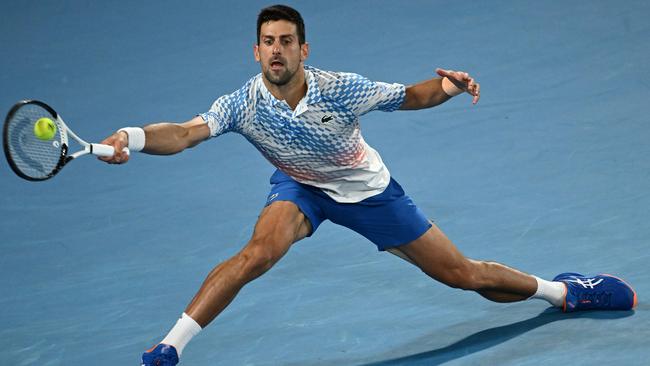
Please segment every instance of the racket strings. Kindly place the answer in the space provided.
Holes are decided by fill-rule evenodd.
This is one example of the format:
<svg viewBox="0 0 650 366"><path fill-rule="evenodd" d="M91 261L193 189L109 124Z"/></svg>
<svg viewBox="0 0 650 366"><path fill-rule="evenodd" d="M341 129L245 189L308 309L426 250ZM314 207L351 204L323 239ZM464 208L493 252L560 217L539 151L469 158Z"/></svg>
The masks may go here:
<svg viewBox="0 0 650 366"><path fill-rule="evenodd" d="M17 169L27 176L36 179L42 179L46 178L55 171L58 166L62 153L61 139L60 132L58 128L53 138L49 140L42 140L36 137L34 133L34 126L37 120L44 117L54 120L56 119L49 111L36 104L25 104L19 108L7 122L7 130L6 141L10 157Z"/></svg>

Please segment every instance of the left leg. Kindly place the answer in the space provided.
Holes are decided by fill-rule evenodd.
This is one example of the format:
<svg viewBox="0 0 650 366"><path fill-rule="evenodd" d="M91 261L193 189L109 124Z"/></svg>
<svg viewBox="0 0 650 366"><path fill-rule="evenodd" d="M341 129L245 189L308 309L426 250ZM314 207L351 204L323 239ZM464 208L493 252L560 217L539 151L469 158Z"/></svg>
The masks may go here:
<svg viewBox="0 0 650 366"><path fill-rule="evenodd" d="M465 257L438 227L434 225L417 239L405 245L389 249L390 252L410 261L416 265L429 276L451 287L475 291L487 299L498 302L511 302L525 300L534 295L537 289L537 280L532 276L498 263L473 260Z"/></svg>
<svg viewBox="0 0 650 366"><path fill-rule="evenodd" d="M629 310L636 305L636 294L632 288L622 280L614 276L604 274L588 277L575 273L564 273L557 276L550 282L495 262L479 261L466 258L442 232L433 224L426 217L404 193L398 182L392 181L383 193L365 200L354 206L349 214L329 218L334 222L339 223L360 233L376 244L380 250L384 249L413 263L431 277L452 287L475 291L487 299L497 302L513 302L533 298L544 299L554 306L563 307L563 311L573 311L586 309Z"/></svg>

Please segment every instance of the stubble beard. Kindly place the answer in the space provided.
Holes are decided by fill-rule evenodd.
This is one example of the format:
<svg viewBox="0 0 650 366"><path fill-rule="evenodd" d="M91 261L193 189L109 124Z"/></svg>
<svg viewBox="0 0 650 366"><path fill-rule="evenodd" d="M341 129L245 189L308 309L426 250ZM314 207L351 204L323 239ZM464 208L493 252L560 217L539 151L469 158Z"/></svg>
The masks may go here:
<svg viewBox="0 0 650 366"><path fill-rule="evenodd" d="M282 73L278 74L274 74L270 69L270 68L263 72L267 80L272 84L279 86L283 86L290 82L296 73L297 69L292 71L287 68Z"/></svg>

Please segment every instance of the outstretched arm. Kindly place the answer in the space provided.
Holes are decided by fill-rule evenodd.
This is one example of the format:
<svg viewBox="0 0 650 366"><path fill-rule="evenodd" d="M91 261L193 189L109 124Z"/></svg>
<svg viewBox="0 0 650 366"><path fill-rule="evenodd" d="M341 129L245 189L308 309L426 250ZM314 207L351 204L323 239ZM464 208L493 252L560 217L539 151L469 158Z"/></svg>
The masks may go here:
<svg viewBox="0 0 650 366"><path fill-rule="evenodd" d="M143 128L145 136L144 140L145 142L142 152L149 154L160 155L169 155L178 153L187 148L192 147L207 139L210 135L210 129L203 119L199 116L183 123L159 123L147 125ZM119 131L114 133L101 143L113 146L116 152L114 156L100 159L109 163L118 164L127 162L130 156L122 152L123 148L129 146L129 135L124 131Z"/></svg>
<svg viewBox="0 0 650 366"><path fill-rule="evenodd" d="M443 103L456 95L466 92L473 96L473 104L477 103L480 97L480 86L468 73L457 71L440 69L436 69L436 73L442 77L428 80L407 87L405 100L400 108L402 110L411 110L429 108Z"/></svg>

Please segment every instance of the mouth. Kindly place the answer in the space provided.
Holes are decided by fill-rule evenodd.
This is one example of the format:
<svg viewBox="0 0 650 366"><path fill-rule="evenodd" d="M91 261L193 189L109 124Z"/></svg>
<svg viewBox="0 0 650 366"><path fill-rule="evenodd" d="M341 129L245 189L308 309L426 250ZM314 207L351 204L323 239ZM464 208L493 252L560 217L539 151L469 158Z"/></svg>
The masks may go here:
<svg viewBox="0 0 650 366"><path fill-rule="evenodd" d="M282 61L278 60L272 60L270 64L271 71L272 70L280 70L283 66L284 68L284 64Z"/></svg>

